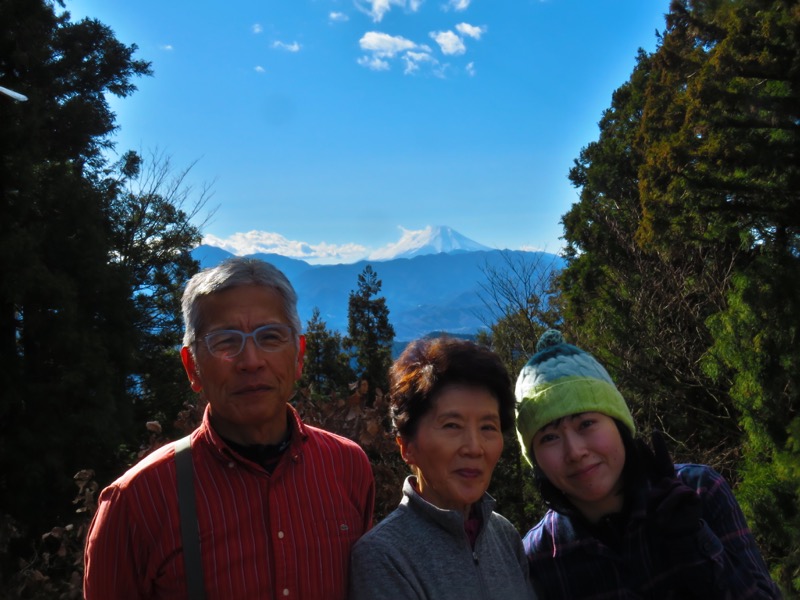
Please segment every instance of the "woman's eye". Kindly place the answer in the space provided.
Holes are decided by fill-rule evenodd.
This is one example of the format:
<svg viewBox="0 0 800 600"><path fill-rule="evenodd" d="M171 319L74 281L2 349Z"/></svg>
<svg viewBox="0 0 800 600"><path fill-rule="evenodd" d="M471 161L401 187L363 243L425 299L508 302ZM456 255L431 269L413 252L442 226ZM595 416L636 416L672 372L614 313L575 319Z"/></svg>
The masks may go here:
<svg viewBox="0 0 800 600"><path fill-rule="evenodd" d="M580 426L583 430L584 429L593 425L596 421L592 419L586 419L581 422Z"/></svg>
<svg viewBox="0 0 800 600"><path fill-rule="evenodd" d="M545 444L549 442L555 441L558 437L554 434L544 434L539 438L538 443L541 444Z"/></svg>

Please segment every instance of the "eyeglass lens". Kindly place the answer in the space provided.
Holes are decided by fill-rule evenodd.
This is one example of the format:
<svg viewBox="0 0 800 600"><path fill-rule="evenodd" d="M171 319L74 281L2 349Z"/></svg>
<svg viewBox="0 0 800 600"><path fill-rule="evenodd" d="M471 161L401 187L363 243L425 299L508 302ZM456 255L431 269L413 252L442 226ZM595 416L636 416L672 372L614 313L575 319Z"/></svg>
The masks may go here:
<svg viewBox="0 0 800 600"><path fill-rule="evenodd" d="M260 327L248 334L238 330L224 330L214 331L208 334L204 338L209 351L213 356L221 358L232 358L241 353L248 338L253 338L257 347L266 352L272 352L280 350L291 338L292 330L288 325L280 324L268 324Z"/></svg>

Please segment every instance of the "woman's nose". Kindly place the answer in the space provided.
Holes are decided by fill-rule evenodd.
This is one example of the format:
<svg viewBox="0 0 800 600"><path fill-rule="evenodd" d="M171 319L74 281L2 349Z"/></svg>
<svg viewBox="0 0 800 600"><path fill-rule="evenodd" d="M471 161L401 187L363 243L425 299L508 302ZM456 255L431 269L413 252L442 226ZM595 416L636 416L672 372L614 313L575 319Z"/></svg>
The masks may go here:
<svg viewBox="0 0 800 600"><path fill-rule="evenodd" d="M565 455L568 460L576 461L583 457L586 453L586 445L580 436L568 433L564 437Z"/></svg>
<svg viewBox="0 0 800 600"><path fill-rule="evenodd" d="M464 454L471 455L481 455L483 452L483 446L481 438L480 431L474 430L468 428L464 430L464 436L461 449Z"/></svg>

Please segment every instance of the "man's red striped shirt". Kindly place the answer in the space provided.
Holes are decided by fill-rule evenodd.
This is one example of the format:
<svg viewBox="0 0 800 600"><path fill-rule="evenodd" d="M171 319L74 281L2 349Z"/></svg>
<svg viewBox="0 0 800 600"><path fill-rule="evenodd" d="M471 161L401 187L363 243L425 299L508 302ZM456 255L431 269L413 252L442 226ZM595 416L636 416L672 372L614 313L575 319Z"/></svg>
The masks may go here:
<svg viewBox="0 0 800 600"><path fill-rule="evenodd" d="M350 548L356 540L371 527L375 489L370 464L362 449L350 440L304 424L294 409L289 405L293 426L292 442L272 474L231 450L210 426L207 408L202 425L192 435L192 456L204 578L208 600L273 598L334 600L346 598ZM87 600L138 598L186 598L186 592L173 443L150 454L102 492L88 536L85 557L84 595Z"/></svg>

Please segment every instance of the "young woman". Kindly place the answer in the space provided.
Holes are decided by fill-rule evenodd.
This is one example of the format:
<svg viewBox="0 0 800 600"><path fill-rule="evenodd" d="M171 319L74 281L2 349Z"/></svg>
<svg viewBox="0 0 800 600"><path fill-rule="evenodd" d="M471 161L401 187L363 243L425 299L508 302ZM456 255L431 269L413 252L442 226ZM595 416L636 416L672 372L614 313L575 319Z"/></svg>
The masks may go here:
<svg viewBox="0 0 800 600"><path fill-rule="evenodd" d="M510 378L500 359L488 349L468 341L442 338L413 342L394 363L390 375L390 410L400 452L414 473L405 480L401 505L357 542L351 555L350 600L410 599L451 600L475 599L521 600L534 598L528 579L527 563L519 534L507 520L493 511L494 502L486 491L503 448L503 433L514 427L514 401Z"/></svg>
<svg viewBox="0 0 800 600"><path fill-rule="evenodd" d="M635 426L629 408L604 368L589 354L565 342L559 331L549 330L539 340L537 352L520 372L516 388L518 405L517 428L523 454L533 466L536 483L550 511L523 539L532 578L541 597L579 599L639 598L714 599L780 598L732 491L723 478L708 466L695 464L673 464L661 437L655 433L651 447L635 437Z"/></svg>

